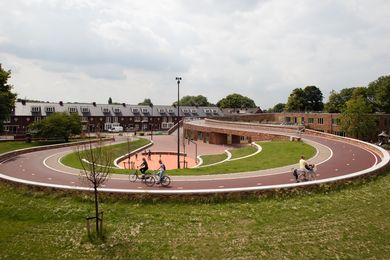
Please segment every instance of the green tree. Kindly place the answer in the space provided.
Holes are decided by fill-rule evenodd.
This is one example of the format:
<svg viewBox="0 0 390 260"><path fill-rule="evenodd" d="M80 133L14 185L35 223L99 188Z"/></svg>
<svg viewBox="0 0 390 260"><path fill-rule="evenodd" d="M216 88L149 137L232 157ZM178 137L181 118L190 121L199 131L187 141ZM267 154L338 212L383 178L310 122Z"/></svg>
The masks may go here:
<svg viewBox="0 0 390 260"><path fill-rule="evenodd" d="M305 109L305 96L304 92L301 88L297 88L295 89L294 89L288 98L288 100L285 107L285 111L290 112L295 112L304 111Z"/></svg>
<svg viewBox="0 0 390 260"><path fill-rule="evenodd" d="M229 95L217 102L217 106L220 108L255 108L256 106L255 102L251 99L248 97L240 95L240 94L235 93Z"/></svg>
<svg viewBox="0 0 390 260"><path fill-rule="evenodd" d="M40 121L29 125L29 130L34 136L44 138L63 138L67 142L69 141L69 137L73 135L77 135L81 133L82 128L80 119L78 115L74 113L70 114L63 112L56 112L47 117Z"/></svg>
<svg viewBox="0 0 390 260"><path fill-rule="evenodd" d="M322 111L324 107L323 101L323 95L321 91L318 87L314 86L307 86L303 89L305 101L305 111Z"/></svg>
<svg viewBox="0 0 390 260"><path fill-rule="evenodd" d="M324 110L329 113L340 113L342 110L345 104L344 100L343 102L341 95L337 92L333 90L330 93L328 100L324 107Z"/></svg>
<svg viewBox="0 0 390 260"><path fill-rule="evenodd" d="M346 88L342 89L339 93L333 90L330 93L330 97L329 95L328 102L325 104L324 109L325 111L331 113L341 113L346 107L346 102L353 98L353 97L360 96L364 98L364 99L368 101L368 89L365 87L354 87L350 88Z"/></svg>
<svg viewBox="0 0 390 260"><path fill-rule="evenodd" d="M208 102L207 97L206 97L202 95L195 96L191 96L187 95L182 97L179 102L180 104L180 106L211 106L212 104ZM175 106L177 105L177 101L176 101L172 104Z"/></svg>
<svg viewBox="0 0 390 260"><path fill-rule="evenodd" d="M284 103L280 103L276 104L271 110L270 108L268 112L270 112L279 113L284 111L286 104Z"/></svg>
<svg viewBox="0 0 390 260"><path fill-rule="evenodd" d="M7 83L11 75L11 71L9 70L7 71L3 70L1 64L0 65L0 133L4 132L3 131L3 124L4 120L8 118L15 104L16 94L11 92L13 86Z"/></svg>
<svg viewBox="0 0 390 260"><path fill-rule="evenodd" d="M150 98L145 98L143 102L138 103L138 105L140 105L153 106L153 104Z"/></svg>
<svg viewBox="0 0 390 260"><path fill-rule="evenodd" d="M368 99L373 103L375 111L379 111L387 113L390 113L390 75L388 76L382 76L380 77L376 80L368 84Z"/></svg>
<svg viewBox="0 0 390 260"><path fill-rule="evenodd" d="M294 89L288 98L287 105L286 103L285 111L291 112L298 111L322 111L324 106L322 101L323 99L323 95L320 89L315 86L307 86L303 89L299 88Z"/></svg>
<svg viewBox="0 0 390 260"><path fill-rule="evenodd" d="M109 104L113 104L112 98L110 97L109 96L108 103Z"/></svg>
<svg viewBox="0 0 390 260"><path fill-rule="evenodd" d="M375 119L372 114L372 109L363 96L355 96L346 102L346 107L342 112L340 116L340 126L341 130L345 132L349 136L360 139L367 139L372 135L376 128Z"/></svg>

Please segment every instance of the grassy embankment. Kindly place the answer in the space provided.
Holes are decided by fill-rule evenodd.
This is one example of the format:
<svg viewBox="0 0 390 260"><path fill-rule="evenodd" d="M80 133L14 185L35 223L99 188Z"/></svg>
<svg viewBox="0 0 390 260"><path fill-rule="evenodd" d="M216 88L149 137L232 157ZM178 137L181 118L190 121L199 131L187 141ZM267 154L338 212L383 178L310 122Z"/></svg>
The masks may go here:
<svg viewBox="0 0 390 260"><path fill-rule="evenodd" d="M58 192L47 193L12 187L0 183L0 258L5 259L125 259L129 258L146 259L232 259L236 258L249 259L390 259L390 171L388 173L373 180L346 185L333 191L327 190L269 197L254 197L238 200L219 200L211 198L207 201L192 200L188 202L176 201L131 201L119 197L104 198L101 204L105 217L106 238L104 243L92 244L87 240L84 217L93 212L93 203L92 194L74 195Z"/></svg>
<svg viewBox="0 0 390 260"><path fill-rule="evenodd" d="M296 163L299 159L300 155L304 155L307 159L315 155L316 149L302 142L278 141L274 142L263 142L259 143L263 148L262 152L254 156L242 160L230 161L221 164L203 168L171 170L166 172L170 175L197 175L218 174L240 172L260 170L284 166ZM77 158L76 154L69 154L63 158L61 162L64 164L74 168L82 168ZM127 151L127 143L113 146L106 149L111 149L114 147L117 152L111 152L117 155L112 157L115 158L126 153ZM221 161L222 158L226 158L226 154L214 155L205 156L209 165L212 161ZM128 173L128 170L118 169L112 169L112 173ZM244 148L239 148L236 156L243 154L247 154L249 150L239 151Z"/></svg>

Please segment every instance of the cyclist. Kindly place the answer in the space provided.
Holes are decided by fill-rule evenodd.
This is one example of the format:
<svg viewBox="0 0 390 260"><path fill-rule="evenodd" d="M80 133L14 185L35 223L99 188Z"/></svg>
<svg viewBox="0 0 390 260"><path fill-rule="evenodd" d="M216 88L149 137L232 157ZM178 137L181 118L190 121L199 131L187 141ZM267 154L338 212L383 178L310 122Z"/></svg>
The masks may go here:
<svg viewBox="0 0 390 260"><path fill-rule="evenodd" d="M160 166L158 176L159 174L159 179L156 184L159 184L162 180L163 173L165 172L166 168L164 164L160 159L159 162Z"/></svg>
<svg viewBox="0 0 390 260"><path fill-rule="evenodd" d="M145 178L145 173L149 168L148 169L148 164L145 158L142 158L142 162L140 166L138 167L140 167L140 171L142 174L141 178Z"/></svg>

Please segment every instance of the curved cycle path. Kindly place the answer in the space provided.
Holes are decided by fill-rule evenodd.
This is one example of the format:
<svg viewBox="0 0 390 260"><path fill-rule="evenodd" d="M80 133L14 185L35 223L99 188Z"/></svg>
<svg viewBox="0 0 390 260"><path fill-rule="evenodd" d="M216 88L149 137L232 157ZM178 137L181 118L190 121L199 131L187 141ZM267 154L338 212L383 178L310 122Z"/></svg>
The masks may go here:
<svg viewBox="0 0 390 260"><path fill-rule="evenodd" d="M318 165L316 175L316 181L296 184L291 173L291 166L253 172L203 176L172 176L172 182L170 187L164 188L159 186L147 187L142 182L130 183L126 176L113 174L101 189L101 191L131 193L157 193L161 194L184 193L206 193L225 192L246 191L299 186L324 181L370 169L383 161L379 155L353 144L327 138L307 135L302 135L303 140L316 147L318 154L310 160ZM72 148L59 149L34 152L19 155L0 164L0 177L9 180L29 184L67 189L90 190L88 184L80 176L80 171L66 167L57 162L61 155L69 152Z"/></svg>

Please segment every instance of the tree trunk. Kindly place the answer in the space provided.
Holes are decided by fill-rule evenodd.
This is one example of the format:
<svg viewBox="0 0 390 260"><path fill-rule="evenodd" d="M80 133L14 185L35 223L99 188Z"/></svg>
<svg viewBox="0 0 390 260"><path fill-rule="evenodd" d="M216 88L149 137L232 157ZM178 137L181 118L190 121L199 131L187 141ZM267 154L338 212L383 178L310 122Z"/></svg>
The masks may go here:
<svg viewBox="0 0 390 260"><path fill-rule="evenodd" d="M95 209L96 231L97 236L101 235L100 234L99 229L99 219L98 202L98 194L97 187L98 186L94 185L95 204Z"/></svg>

